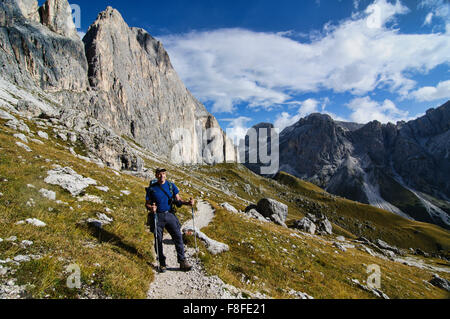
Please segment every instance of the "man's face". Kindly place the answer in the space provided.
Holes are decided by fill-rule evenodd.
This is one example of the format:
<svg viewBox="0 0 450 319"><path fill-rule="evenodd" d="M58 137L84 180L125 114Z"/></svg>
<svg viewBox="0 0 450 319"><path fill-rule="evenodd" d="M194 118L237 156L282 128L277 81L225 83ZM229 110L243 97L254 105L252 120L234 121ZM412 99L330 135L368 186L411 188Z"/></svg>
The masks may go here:
<svg viewBox="0 0 450 319"><path fill-rule="evenodd" d="M158 182L163 183L166 181L166 172L158 172L160 173L156 174L156 178L158 179Z"/></svg>

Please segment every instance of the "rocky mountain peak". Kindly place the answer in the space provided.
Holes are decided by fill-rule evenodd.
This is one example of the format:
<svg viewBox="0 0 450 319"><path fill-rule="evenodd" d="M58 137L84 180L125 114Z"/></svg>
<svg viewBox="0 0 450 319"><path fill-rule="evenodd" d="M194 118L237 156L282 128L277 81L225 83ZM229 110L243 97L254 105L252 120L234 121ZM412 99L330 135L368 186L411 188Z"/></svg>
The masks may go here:
<svg viewBox="0 0 450 319"><path fill-rule="evenodd" d="M89 27L91 28L95 27L94 28L99 25L111 24L115 26L117 28L124 27L122 28L127 28L128 26L122 16L120 12L116 9L110 6L109 5L106 9L98 14L97 18L94 23Z"/></svg>

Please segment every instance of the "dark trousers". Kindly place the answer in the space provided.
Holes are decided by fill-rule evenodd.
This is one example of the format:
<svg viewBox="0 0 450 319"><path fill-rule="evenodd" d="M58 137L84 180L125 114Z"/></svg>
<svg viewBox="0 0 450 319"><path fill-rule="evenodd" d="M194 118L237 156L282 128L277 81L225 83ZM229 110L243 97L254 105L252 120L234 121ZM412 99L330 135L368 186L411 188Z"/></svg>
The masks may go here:
<svg viewBox="0 0 450 319"><path fill-rule="evenodd" d="M178 264L185 260L185 254L181 231L181 225L178 219L175 214L168 212L164 213L157 213L157 225L156 229L157 233L157 241L155 241L155 252L156 250L156 245L158 245L159 259L161 266L166 266L165 259L166 259L163 252L163 234L165 227L171 236L177 252L177 256Z"/></svg>

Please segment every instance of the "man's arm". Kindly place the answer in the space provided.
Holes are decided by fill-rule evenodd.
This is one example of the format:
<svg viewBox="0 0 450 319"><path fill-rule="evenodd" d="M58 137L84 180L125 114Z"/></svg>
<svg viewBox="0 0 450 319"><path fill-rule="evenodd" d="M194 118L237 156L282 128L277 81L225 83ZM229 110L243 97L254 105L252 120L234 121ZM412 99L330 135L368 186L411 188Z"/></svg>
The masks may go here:
<svg viewBox="0 0 450 319"><path fill-rule="evenodd" d="M175 198L179 202L183 205L194 206L195 204L194 198L193 200L192 198L188 201L186 201L182 200L182 199L178 193Z"/></svg>

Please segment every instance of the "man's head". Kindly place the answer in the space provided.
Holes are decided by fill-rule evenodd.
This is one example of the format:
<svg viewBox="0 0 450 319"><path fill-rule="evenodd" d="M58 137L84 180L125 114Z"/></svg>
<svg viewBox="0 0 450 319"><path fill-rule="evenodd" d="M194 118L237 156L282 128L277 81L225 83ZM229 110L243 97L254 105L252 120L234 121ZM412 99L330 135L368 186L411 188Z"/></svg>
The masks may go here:
<svg viewBox="0 0 450 319"><path fill-rule="evenodd" d="M162 168L157 168L155 171L155 176L158 180L159 183L163 184L166 180L166 169Z"/></svg>

